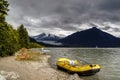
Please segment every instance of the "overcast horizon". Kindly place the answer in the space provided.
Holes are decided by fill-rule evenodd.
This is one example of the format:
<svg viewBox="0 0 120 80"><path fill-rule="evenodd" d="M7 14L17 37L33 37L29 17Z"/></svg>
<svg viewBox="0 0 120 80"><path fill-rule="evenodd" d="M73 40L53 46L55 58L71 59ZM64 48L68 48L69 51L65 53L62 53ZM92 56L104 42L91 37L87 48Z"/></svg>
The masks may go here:
<svg viewBox="0 0 120 80"><path fill-rule="evenodd" d="M7 17L7 22L14 26L14 28L16 28L20 25L22 24L26 27L28 31L31 36L37 35L44 32L46 33L50 33L58 35L68 35L74 32L83 30L88 29L95 26L96 24L97 28L114 35L120 37L120 0L8 0L8 1L10 4L9 8L10 10Z"/></svg>

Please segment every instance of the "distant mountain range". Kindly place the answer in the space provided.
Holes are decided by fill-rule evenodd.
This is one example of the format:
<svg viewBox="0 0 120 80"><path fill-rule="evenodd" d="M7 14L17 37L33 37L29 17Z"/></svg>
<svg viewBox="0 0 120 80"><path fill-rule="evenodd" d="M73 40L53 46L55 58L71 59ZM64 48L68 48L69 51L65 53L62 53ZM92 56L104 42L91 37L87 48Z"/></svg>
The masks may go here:
<svg viewBox="0 0 120 80"><path fill-rule="evenodd" d="M44 33L38 35L36 36L31 37L34 38L37 42L50 41L57 41L62 38L57 36L56 35Z"/></svg>
<svg viewBox="0 0 120 80"><path fill-rule="evenodd" d="M44 33L37 36L34 36L34 39L37 39L35 40L41 43L39 44L44 44L45 46L54 47L120 47L120 38L116 37L101 30L95 27L85 30L77 32L74 33L66 37L62 38L59 37L54 35L48 35L44 34ZM50 41L54 41L53 43L45 42L44 41L47 41L45 40ZM43 41L43 42L44 43L40 42L41 41Z"/></svg>

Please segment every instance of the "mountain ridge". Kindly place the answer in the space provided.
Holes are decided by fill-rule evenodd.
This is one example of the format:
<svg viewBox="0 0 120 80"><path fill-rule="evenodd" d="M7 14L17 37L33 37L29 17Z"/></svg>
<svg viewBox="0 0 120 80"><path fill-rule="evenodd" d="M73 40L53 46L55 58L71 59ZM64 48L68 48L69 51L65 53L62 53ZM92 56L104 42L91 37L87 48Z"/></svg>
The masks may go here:
<svg viewBox="0 0 120 80"><path fill-rule="evenodd" d="M57 36L53 34L42 33L36 36L31 37L33 38L37 41L39 42L46 41L56 41L60 39L62 37Z"/></svg>
<svg viewBox="0 0 120 80"><path fill-rule="evenodd" d="M40 35L39 36L35 36L34 39L39 43L45 45L47 47L97 47L104 48L108 48L113 47L111 48L120 47L120 38L114 36L106 32L102 31L103 30L96 28L98 27L93 27L82 31L80 31L76 32L63 38L59 37L57 37L57 39L52 39L51 41L51 36L52 38L56 38L54 35L51 35L47 34L47 36L47 39L45 38L46 36L44 37L43 36L46 35L46 34L42 34L42 37L44 38L39 41L38 39L37 41L37 39ZM48 38L49 36L50 38ZM36 40L35 38L36 37Z"/></svg>
<svg viewBox="0 0 120 80"><path fill-rule="evenodd" d="M95 27L85 30L74 33L66 37L59 40L57 41L60 42L67 46L74 47L97 47L95 46L100 47L119 47L120 45L120 38L114 36L99 29Z"/></svg>

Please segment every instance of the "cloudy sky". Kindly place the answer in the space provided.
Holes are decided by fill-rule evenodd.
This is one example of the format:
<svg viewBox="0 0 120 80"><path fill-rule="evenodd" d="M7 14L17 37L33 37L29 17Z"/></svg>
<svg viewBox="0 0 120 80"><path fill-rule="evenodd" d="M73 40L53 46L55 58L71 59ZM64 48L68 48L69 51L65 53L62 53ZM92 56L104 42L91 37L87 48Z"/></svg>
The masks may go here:
<svg viewBox="0 0 120 80"><path fill-rule="evenodd" d="M36 35L43 32L56 34L59 35L68 35L74 32L79 31L90 28L94 26L96 26L101 29L114 35L119 36L120 36L120 0L8 0L8 1L10 4L9 8L10 10L7 17L7 21L15 27L13 28L17 28L20 24L24 24L24 25L27 29L30 35Z"/></svg>

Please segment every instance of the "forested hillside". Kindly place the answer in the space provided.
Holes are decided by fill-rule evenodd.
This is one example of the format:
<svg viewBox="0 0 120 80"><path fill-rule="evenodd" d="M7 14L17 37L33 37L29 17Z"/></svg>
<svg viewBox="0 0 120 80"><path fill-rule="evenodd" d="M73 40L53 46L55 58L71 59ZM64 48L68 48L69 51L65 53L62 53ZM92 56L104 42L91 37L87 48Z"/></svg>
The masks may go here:
<svg viewBox="0 0 120 80"><path fill-rule="evenodd" d="M17 30L13 28L13 27L12 25L7 23L6 20L6 18L5 17L9 14L7 14L9 10L8 8L9 4L8 1L4 0L0 0L0 56L3 56L1 57L5 56L12 55L18 50L21 48L25 47L25 48L40 47L42 47L36 43L31 42L33 43L31 43L29 39L30 39L28 35L28 33L26 29L25 27L24 29L24 25L20 25Z"/></svg>

